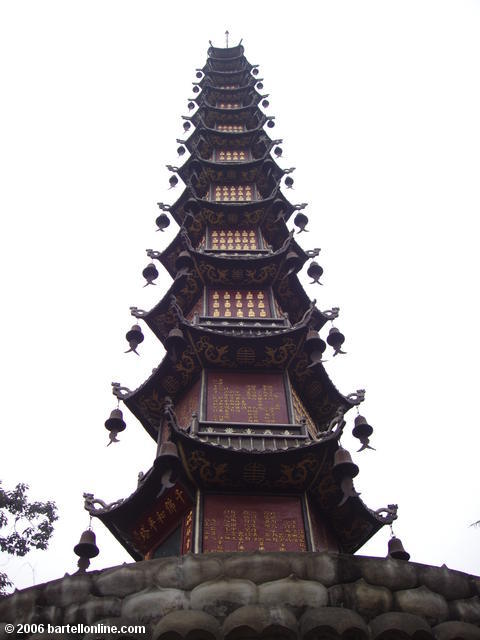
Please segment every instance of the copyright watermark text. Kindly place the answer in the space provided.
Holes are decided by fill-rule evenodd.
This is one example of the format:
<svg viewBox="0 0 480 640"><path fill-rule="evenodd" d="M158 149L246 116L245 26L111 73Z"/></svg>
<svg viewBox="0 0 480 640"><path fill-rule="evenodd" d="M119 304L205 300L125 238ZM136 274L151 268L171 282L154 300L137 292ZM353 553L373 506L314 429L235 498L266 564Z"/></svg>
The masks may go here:
<svg viewBox="0 0 480 640"><path fill-rule="evenodd" d="M15 633L28 635L34 633L65 634L83 634L87 633L102 634L121 634L129 633L144 634L146 630L144 625L105 625L101 623L93 625L75 624L60 625L44 624L21 624L23 623L11 624L8 623L4 625L4 631L8 634Z"/></svg>

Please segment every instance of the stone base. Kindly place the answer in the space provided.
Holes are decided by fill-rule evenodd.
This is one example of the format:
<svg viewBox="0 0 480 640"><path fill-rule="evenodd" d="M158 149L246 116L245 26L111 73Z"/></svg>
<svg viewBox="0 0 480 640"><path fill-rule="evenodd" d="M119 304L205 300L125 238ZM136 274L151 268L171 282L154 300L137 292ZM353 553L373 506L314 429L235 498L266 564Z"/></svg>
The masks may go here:
<svg viewBox="0 0 480 640"><path fill-rule="evenodd" d="M480 578L452 570L396 560L327 553L214 553L157 559L71 576L23 590L0 600L0 639L18 637L5 631L6 622L52 625L145 625L145 632L108 635L104 631L75 634L76 639L136 638L159 640L235 640L259 638L267 639L314 640L346 637L358 639L414 638L420 640L434 637L438 640L480 640ZM30 638L59 638L59 634L33 633Z"/></svg>

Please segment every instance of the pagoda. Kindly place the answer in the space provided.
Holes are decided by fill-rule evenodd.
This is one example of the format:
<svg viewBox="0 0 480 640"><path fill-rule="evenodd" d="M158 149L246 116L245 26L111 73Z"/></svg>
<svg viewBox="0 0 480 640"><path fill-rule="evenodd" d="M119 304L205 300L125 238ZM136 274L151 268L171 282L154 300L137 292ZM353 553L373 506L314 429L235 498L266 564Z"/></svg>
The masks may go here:
<svg viewBox="0 0 480 640"><path fill-rule="evenodd" d="M267 551L334 551L352 554L383 526L396 519L396 505L371 511L360 498L351 481L359 469L339 443L345 423L344 414L363 400L362 389L346 396L339 392L327 375L321 357L327 346L320 333L323 329L334 356L340 353L344 337L333 324L339 309L321 310L308 297L296 274L311 260L306 273L317 283L324 269L314 259L320 249L302 249L287 224L292 217L299 234L308 222L304 203L291 204L281 189L292 187L291 169L282 169L275 160L282 155L281 140L272 139L265 130L274 127L274 117L264 114L269 104L256 66L247 62L242 44L225 48L209 47L207 64L197 71L189 107L193 114L183 118L187 140L177 140L179 156L189 155L180 168L168 165L172 188L182 179L185 189L174 204L159 203L158 229L167 228L171 217L180 228L174 240L162 251L147 251L152 262L143 271L148 284L154 283L162 266L173 280L168 292L149 312L131 307L137 322L144 321L163 345L167 353L152 375L134 391L113 382L113 393L125 404L156 443L156 455L151 469L141 476L134 494L109 506L86 494L86 508L103 522L135 560L192 553ZM126 425L118 408L106 423L112 439ZM362 416L357 416L355 429L366 448L371 428ZM126 334L133 351L144 338L138 323Z"/></svg>

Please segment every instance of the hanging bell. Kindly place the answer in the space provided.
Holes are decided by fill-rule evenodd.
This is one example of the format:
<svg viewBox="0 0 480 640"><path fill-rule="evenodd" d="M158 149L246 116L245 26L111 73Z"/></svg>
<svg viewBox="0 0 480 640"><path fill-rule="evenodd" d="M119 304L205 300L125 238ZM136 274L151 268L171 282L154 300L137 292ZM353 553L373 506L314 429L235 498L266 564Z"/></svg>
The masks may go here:
<svg viewBox="0 0 480 640"><path fill-rule="evenodd" d="M285 179L285 183L286 187L290 189L291 188L293 187L294 181L290 176L287 176Z"/></svg>
<svg viewBox="0 0 480 640"><path fill-rule="evenodd" d="M194 86L193 88L193 92L195 93L199 93L200 89L198 86Z"/></svg>
<svg viewBox="0 0 480 640"><path fill-rule="evenodd" d="M257 67L255 67L254 69L253 67L252 73L254 76L258 75L259 71Z"/></svg>
<svg viewBox="0 0 480 640"><path fill-rule="evenodd" d="M347 450L340 446L334 454L334 462L332 469L333 474L337 480L339 480L345 477L353 478L357 476L359 472L358 466L353 462L350 454Z"/></svg>
<svg viewBox="0 0 480 640"><path fill-rule="evenodd" d="M184 122L183 124L183 128L186 133L190 128L191 126L190 122Z"/></svg>
<svg viewBox="0 0 480 640"><path fill-rule="evenodd" d="M281 157L283 153L283 149L280 147L278 146L274 148L274 153L276 157Z"/></svg>
<svg viewBox="0 0 480 640"><path fill-rule="evenodd" d="M272 128L276 125L275 124L273 120L268 120L267 125L267 127Z"/></svg>
<svg viewBox="0 0 480 640"><path fill-rule="evenodd" d="M261 104L264 108L268 108L269 106L269 101L266 99L264 99Z"/></svg>
<svg viewBox="0 0 480 640"><path fill-rule="evenodd" d="M323 285L319 280L323 273L323 269L317 262L312 260L307 270L307 275L313 279L309 284L318 283L316 284Z"/></svg>
<svg viewBox="0 0 480 640"><path fill-rule="evenodd" d="M203 75L204 74L200 71L197 71L196 74L196 78L201 79Z"/></svg>
<svg viewBox="0 0 480 640"><path fill-rule="evenodd" d="M189 252L184 250L179 253L175 262L175 265L178 270L184 272L188 271L193 265L193 261L191 256Z"/></svg>
<svg viewBox="0 0 480 640"><path fill-rule="evenodd" d="M404 548L402 543L400 539L393 535L388 542L388 556L395 559L408 561L410 559L410 555Z"/></svg>
<svg viewBox="0 0 480 640"><path fill-rule="evenodd" d="M336 327L332 326L329 331L329 334L327 338L327 343L334 348L334 357L338 354L343 354L347 353L343 351L342 352L341 347L344 343L345 337Z"/></svg>
<svg viewBox="0 0 480 640"><path fill-rule="evenodd" d="M176 175L172 175L169 179L170 188L174 188L178 183L178 179Z"/></svg>
<svg viewBox="0 0 480 640"><path fill-rule="evenodd" d="M285 273L284 279L290 275L299 271L302 265L300 258L296 252L290 250L287 254L285 261L286 275Z"/></svg>
<svg viewBox="0 0 480 640"><path fill-rule="evenodd" d="M157 231L161 231L162 232L169 226L170 222L170 219L164 212L157 217L155 222L156 222L158 228Z"/></svg>
<svg viewBox="0 0 480 640"><path fill-rule="evenodd" d="M118 433L122 432L126 428L126 424L123 419L123 415L121 410L117 408L112 411L109 418L105 422L105 427L108 431Z"/></svg>
<svg viewBox="0 0 480 640"><path fill-rule="evenodd" d="M326 348L326 344L320 337L317 331L311 328L308 332L307 337L305 341L305 351L310 355L311 364L307 368L312 367L317 364L323 362L322 356Z"/></svg>
<svg viewBox="0 0 480 640"><path fill-rule="evenodd" d="M296 226L300 229L298 233L304 232L308 232L309 231L305 228L308 223L308 218L304 213L300 212L295 216L294 221L295 226Z"/></svg>
<svg viewBox="0 0 480 640"><path fill-rule="evenodd" d="M154 263L149 263L142 272L143 277L147 280L147 283L143 286L145 287L149 285L153 285L156 284L152 281L156 280L159 274L157 269Z"/></svg>
<svg viewBox="0 0 480 640"><path fill-rule="evenodd" d="M189 110L190 111L194 109L195 107L195 103L194 103L190 101L187 106Z"/></svg>
<svg viewBox="0 0 480 640"><path fill-rule="evenodd" d="M369 425L365 417L359 414L356 417L354 421L354 426L352 430L352 435L358 439L359 439L362 445L360 449L358 450L359 452L365 449L374 449L369 444L369 438L373 432L373 427Z"/></svg>
<svg viewBox="0 0 480 640"><path fill-rule="evenodd" d="M86 529L81 535L79 543L74 548L74 552L79 558L77 566L79 567L79 572L84 572L90 564L90 559L95 557L99 554L99 550L96 544L96 540L94 532L90 529Z"/></svg>
<svg viewBox="0 0 480 640"><path fill-rule="evenodd" d="M262 90L264 85L263 84L261 81L256 84L256 88L259 90Z"/></svg>
<svg viewBox="0 0 480 640"><path fill-rule="evenodd" d="M143 342L144 338L141 328L137 323L126 333L125 337L129 344L130 349L124 353L134 352L139 355L136 349L139 344Z"/></svg>
<svg viewBox="0 0 480 640"><path fill-rule="evenodd" d="M178 360L178 354L183 348L185 344L185 340L183 332L178 327L174 327L176 328L171 329L167 336L165 340L165 347L169 356L174 362Z"/></svg>
<svg viewBox="0 0 480 640"><path fill-rule="evenodd" d="M184 155L186 150L184 146L179 146L177 149L177 153L179 156L183 156Z"/></svg>

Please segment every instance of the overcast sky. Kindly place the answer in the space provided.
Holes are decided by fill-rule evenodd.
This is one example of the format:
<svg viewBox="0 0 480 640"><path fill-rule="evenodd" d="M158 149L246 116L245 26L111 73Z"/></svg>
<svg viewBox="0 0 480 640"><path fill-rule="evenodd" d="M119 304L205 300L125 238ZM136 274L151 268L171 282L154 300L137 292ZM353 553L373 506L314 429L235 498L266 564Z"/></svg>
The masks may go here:
<svg viewBox="0 0 480 640"><path fill-rule="evenodd" d="M204 65L209 39L221 47L228 27L233 43L243 37L247 59L258 64L277 126L268 134L284 138L282 167L296 167L291 202L309 202L310 233L298 236L304 248L321 247L324 287L305 286L320 308L341 307L338 326L346 336L346 355L325 364L334 383L345 395L361 387L368 390L362 412L376 429L371 440L376 450L353 455L361 470L354 485L372 509L398 502L400 516L394 528L415 561L480 574L480 530L468 526L480 518L479 481L478 369L480 361L478 281L480 138L480 5L479 1L377 0L199 2L51 1L0 2L0 130L2 314L0 477L8 488L21 481L31 484L33 498L56 500L61 515L49 549L14 561L3 555L0 564L19 588L55 578L76 569L73 547L88 522L81 494L87 490L109 502L128 495L136 488L137 472L150 468L156 446L127 409L122 443L108 448L104 421L115 405L109 383L119 381L133 389L140 385L164 356L160 343L146 327L141 359L125 353L125 333L133 323L128 307L152 308L171 282L162 269L160 286L143 289L142 270L147 263L145 248L163 249L178 230L173 223L166 234L155 233L156 201L172 202L181 194L181 185L169 192L165 163L180 164L175 152L196 68ZM100 553L91 568L107 567L130 559L98 521L95 526ZM383 529L360 553L385 556L389 531ZM351 436L352 414L343 441L353 452L356 447Z"/></svg>

